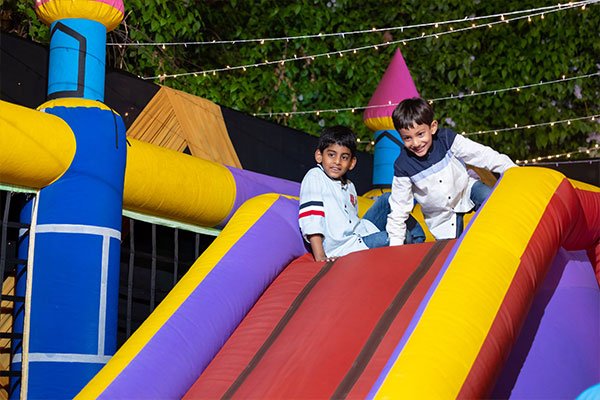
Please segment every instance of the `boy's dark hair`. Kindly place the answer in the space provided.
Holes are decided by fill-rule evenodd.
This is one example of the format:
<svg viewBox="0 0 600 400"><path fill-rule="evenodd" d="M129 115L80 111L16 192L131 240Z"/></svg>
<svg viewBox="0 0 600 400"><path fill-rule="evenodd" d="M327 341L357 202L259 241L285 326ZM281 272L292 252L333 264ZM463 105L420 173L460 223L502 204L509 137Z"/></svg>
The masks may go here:
<svg viewBox="0 0 600 400"><path fill-rule="evenodd" d="M352 130L344 126L336 125L337 126L327 127L322 130L318 144L318 149L321 153L325 151L325 149L331 145L336 144L349 148L351 152L351 156L355 158L356 150L356 136Z"/></svg>
<svg viewBox="0 0 600 400"><path fill-rule="evenodd" d="M416 97L402 100L394 110L392 116L392 120L395 128L398 132L402 129L408 129L416 125L426 124L426 125L430 126L434 119L434 111L432 106L425 100L421 98Z"/></svg>

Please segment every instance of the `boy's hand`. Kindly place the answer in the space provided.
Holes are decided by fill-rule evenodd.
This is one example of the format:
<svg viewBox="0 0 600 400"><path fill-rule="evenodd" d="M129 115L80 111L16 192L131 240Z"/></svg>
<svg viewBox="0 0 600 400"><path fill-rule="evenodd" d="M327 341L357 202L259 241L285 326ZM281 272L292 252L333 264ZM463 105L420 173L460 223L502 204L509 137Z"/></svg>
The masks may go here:
<svg viewBox="0 0 600 400"><path fill-rule="evenodd" d="M315 256L315 261L320 262L331 262L335 261L338 257L328 257L325 255L324 255L320 257Z"/></svg>
<svg viewBox="0 0 600 400"><path fill-rule="evenodd" d="M319 234L314 234L309 236L308 237L312 251L315 261L320 262L328 262L333 261L338 257L328 257L325 253L323 246L323 235Z"/></svg>

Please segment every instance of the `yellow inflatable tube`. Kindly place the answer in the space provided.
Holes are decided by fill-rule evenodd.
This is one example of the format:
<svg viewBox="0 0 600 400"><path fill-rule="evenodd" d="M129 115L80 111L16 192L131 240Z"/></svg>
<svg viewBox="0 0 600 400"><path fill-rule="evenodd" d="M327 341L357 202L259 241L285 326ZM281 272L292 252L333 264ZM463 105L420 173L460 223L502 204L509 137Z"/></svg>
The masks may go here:
<svg viewBox="0 0 600 400"><path fill-rule="evenodd" d="M215 226L227 217L233 206L236 194L236 186L234 178L229 169L219 164L183 154L130 138L127 140L131 145L128 149L127 162L125 174L124 209L207 227Z"/></svg>
<svg viewBox="0 0 600 400"><path fill-rule="evenodd" d="M598 187L569 182L561 173L547 169L530 167L509 169L481 212L454 248L447 262L447 267L413 331L374 396L378 399L409 398L444 399L457 398L486 398L506 354L519 331L522 318L560 245L570 249L586 249L599 239L598 218ZM581 201L590 203L584 207Z"/></svg>
<svg viewBox="0 0 600 400"><path fill-rule="evenodd" d="M236 185L232 173L225 167L216 163L189 156L130 138L127 153L127 164L125 174L124 209L206 227L215 226L225 219L232 210L236 194ZM66 122L55 116L6 102L0 100L0 147L3 151L0 160L0 184L36 189L46 187L61 177L71 164L76 150L76 142L72 131Z"/></svg>
<svg viewBox="0 0 600 400"><path fill-rule="evenodd" d="M2 152L0 159L0 183L4 184L37 189L47 186L56 180L67 170L75 155L76 143L74 135L68 124L58 117L6 102L0 100L0 148Z"/></svg>

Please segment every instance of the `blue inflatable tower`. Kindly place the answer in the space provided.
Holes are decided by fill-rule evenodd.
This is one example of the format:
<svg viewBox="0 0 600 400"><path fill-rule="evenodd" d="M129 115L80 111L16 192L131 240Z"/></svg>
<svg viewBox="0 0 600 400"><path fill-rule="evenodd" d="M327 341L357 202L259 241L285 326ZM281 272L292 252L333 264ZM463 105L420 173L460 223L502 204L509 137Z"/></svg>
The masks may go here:
<svg viewBox="0 0 600 400"><path fill-rule="evenodd" d="M394 162L404 147L399 134L395 129L391 117L393 111L398 103L407 98L420 96L400 51L396 50L392 60L385 72L363 115L364 122L374 133L374 139L375 147L374 151L373 186L379 188L390 187L392 183Z"/></svg>
<svg viewBox="0 0 600 400"><path fill-rule="evenodd" d="M13 370L22 370L22 380L13 386L12 398L73 398L107 361L116 350L117 307L119 279L121 223L126 147L125 126L120 116L104 104L106 34L120 23L123 17L123 4L121 0L36 0L36 13L50 27L51 35L48 81L48 101L39 107L39 111L58 116L70 126L75 137L76 151L72 164L62 177L39 192L35 200L23 210L22 219L31 222L30 232L19 249L22 258L28 258L31 266L27 271L30 287L29 314L16 314L16 326L22 328L24 333L22 345L15 347ZM25 285L21 281L16 291L25 294Z"/></svg>

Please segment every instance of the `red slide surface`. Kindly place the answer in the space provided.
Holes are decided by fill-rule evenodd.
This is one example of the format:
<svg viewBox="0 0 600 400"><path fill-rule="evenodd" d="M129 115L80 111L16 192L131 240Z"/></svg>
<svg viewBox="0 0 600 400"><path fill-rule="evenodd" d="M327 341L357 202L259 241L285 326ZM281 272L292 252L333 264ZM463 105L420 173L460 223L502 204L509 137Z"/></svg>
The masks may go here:
<svg viewBox="0 0 600 400"><path fill-rule="evenodd" d="M332 263L315 263L308 254L292 262L267 290L184 398L281 398L364 398L368 393L444 263L455 241L440 241L432 243L383 248L351 254Z"/></svg>

